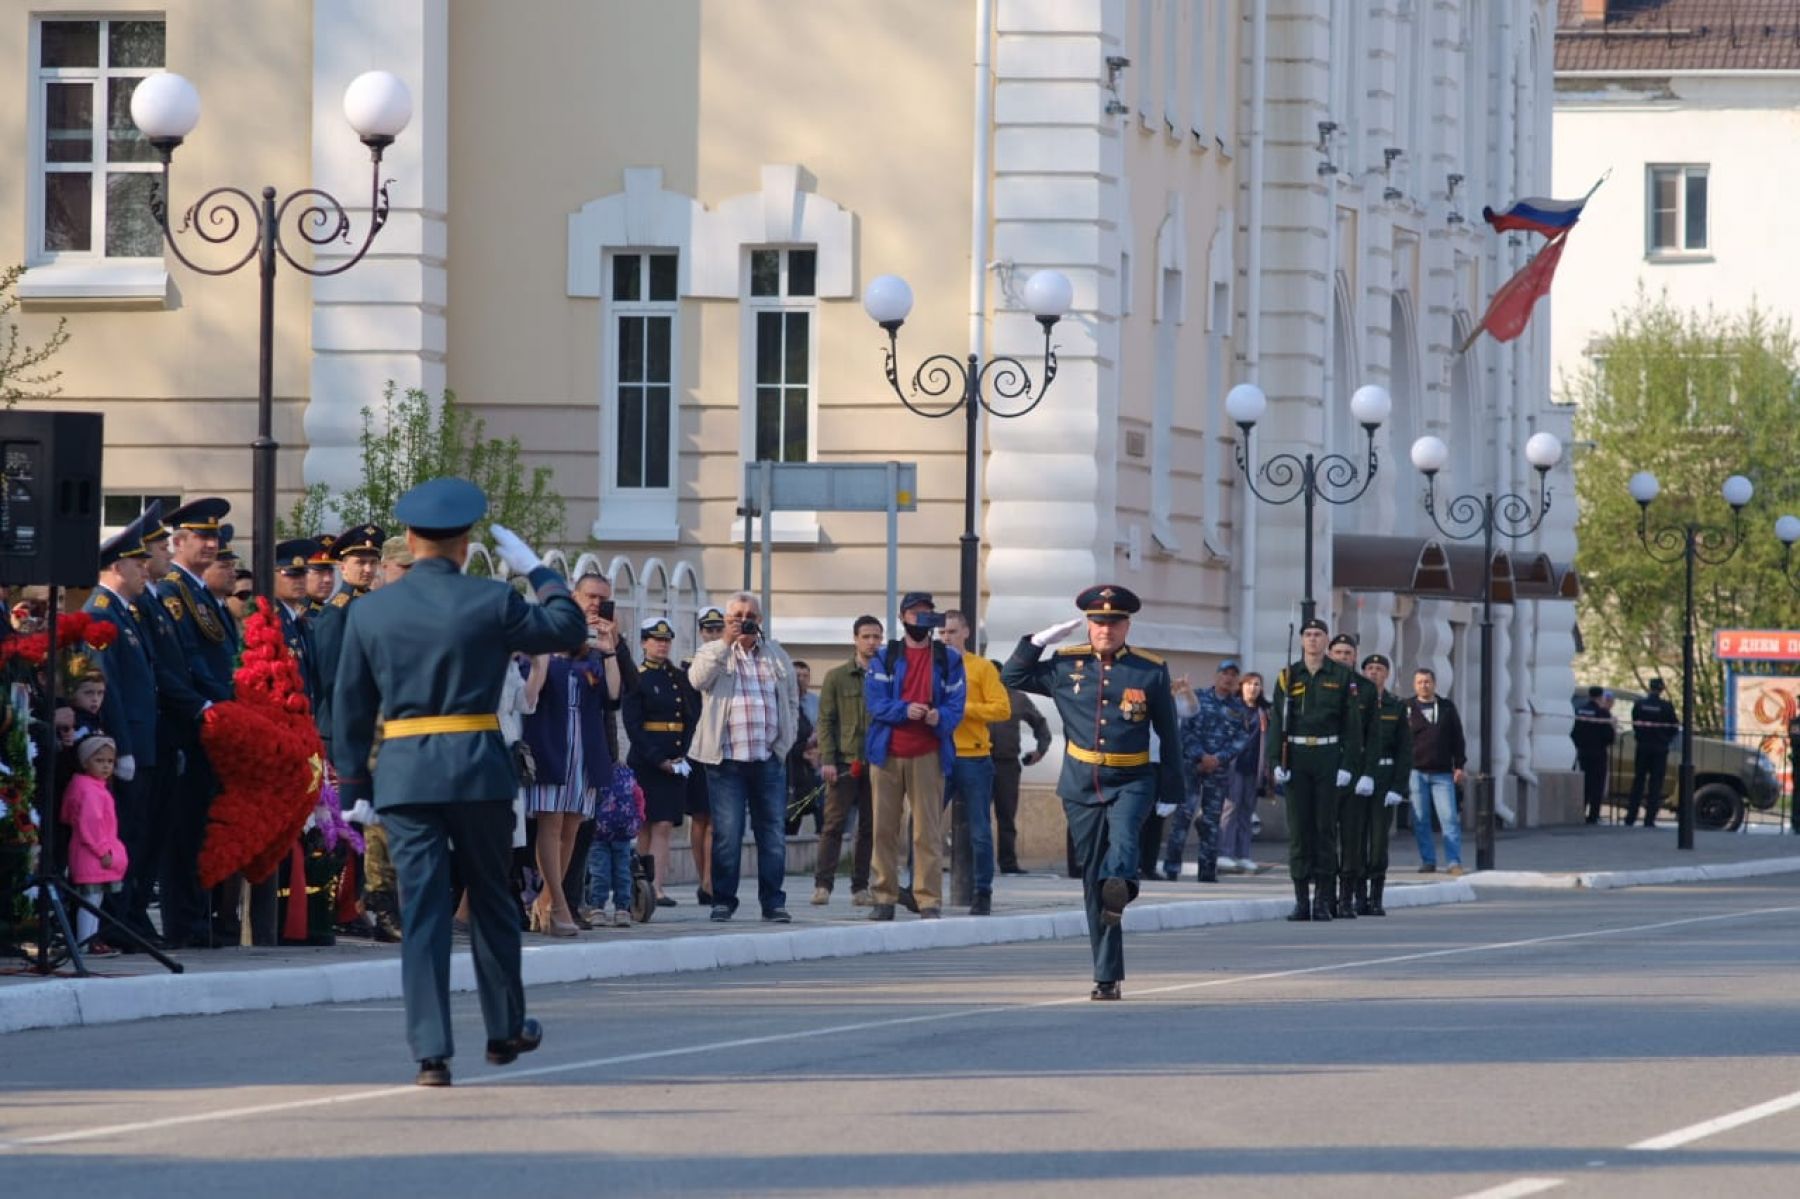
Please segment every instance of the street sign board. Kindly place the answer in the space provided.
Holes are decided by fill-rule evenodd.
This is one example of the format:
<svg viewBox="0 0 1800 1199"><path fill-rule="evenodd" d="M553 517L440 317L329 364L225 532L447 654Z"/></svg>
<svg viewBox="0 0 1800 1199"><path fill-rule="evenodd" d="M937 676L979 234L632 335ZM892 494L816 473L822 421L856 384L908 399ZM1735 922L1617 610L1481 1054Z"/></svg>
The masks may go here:
<svg viewBox="0 0 1800 1199"><path fill-rule="evenodd" d="M896 463L876 462L870 463L769 463L768 509L772 511L887 511L891 504L898 511L916 511L917 471L916 463ZM760 488L759 474L765 464L746 463L746 496L758 497Z"/></svg>

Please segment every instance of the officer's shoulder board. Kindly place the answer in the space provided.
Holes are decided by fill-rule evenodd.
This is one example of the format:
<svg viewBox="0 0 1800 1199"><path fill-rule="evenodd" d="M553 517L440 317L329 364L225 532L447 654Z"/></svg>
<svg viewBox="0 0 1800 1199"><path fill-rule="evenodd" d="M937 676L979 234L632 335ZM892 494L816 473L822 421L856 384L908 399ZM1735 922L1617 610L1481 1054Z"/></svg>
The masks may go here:
<svg viewBox="0 0 1800 1199"><path fill-rule="evenodd" d="M1144 659L1154 665L1162 666L1166 662L1160 655L1135 647L1128 647L1124 650L1126 654Z"/></svg>
<svg viewBox="0 0 1800 1199"><path fill-rule="evenodd" d="M102 593L93 597L93 603L96 608L104 609L109 607L111 603L111 599L108 594Z"/></svg>
<svg viewBox="0 0 1800 1199"><path fill-rule="evenodd" d="M1089 656L1094 652L1090 642L1077 645L1059 648L1056 652L1057 657Z"/></svg>
<svg viewBox="0 0 1800 1199"><path fill-rule="evenodd" d="M179 597L171 595L163 598L163 604L174 620L181 621L183 612L183 604Z"/></svg>
<svg viewBox="0 0 1800 1199"><path fill-rule="evenodd" d="M332 607L342 608L348 605L351 599L350 593L340 592L331 599L330 603Z"/></svg>

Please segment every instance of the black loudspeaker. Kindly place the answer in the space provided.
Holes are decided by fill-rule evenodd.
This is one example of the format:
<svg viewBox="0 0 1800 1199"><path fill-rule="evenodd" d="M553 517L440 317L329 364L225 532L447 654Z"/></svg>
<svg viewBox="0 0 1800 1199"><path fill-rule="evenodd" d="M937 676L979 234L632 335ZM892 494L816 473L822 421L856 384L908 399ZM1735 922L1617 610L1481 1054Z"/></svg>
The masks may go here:
<svg viewBox="0 0 1800 1199"><path fill-rule="evenodd" d="M90 587L96 584L102 508L101 473L104 416L94 412L0 411L0 584Z"/></svg>

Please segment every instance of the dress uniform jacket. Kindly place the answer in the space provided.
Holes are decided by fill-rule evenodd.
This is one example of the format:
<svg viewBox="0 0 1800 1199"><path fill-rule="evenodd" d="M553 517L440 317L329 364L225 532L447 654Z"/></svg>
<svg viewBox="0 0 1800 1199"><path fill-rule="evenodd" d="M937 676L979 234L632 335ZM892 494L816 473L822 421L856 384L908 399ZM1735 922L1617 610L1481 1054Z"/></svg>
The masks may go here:
<svg viewBox="0 0 1800 1199"><path fill-rule="evenodd" d="M691 740L698 707L689 699L689 688L674 663L645 661L639 668L639 688L623 700L622 717L629 743L627 765L640 777L660 775L662 762L686 757Z"/></svg>
<svg viewBox="0 0 1800 1199"><path fill-rule="evenodd" d="M1374 797L1377 802L1384 802L1387 792L1408 795L1412 765L1411 732L1407 703L1392 694L1382 690L1378 695L1378 711L1371 722L1367 760L1369 764L1366 772L1375 780Z"/></svg>
<svg viewBox="0 0 1800 1199"><path fill-rule="evenodd" d="M299 667L307 697L316 718L324 697L319 681L317 658L310 620L304 607L298 616L284 603L276 602L284 638Z"/></svg>
<svg viewBox="0 0 1800 1199"><path fill-rule="evenodd" d="M333 729L332 705L336 673L342 650L350 604L369 595L369 591L341 583L335 593L310 620L310 632L314 655L314 670L319 699L315 707L320 732L328 748L331 744Z"/></svg>
<svg viewBox="0 0 1800 1199"><path fill-rule="evenodd" d="M1342 664L1325 657L1316 671L1308 670L1303 657L1279 673L1266 743L1269 761L1291 771L1285 794L1290 836L1289 858L1290 876L1296 883L1310 879L1329 887L1338 872L1338 771L1357 773L1364 763L1363 713L1358 676Z"/></svg>
<svg viewBox="0 0 1800 1199"><path fill-rule="evenodd" d="M187 661L194 686L207 701L220 702L232 698L236 651L229 623L229 616L200 580L178 565L172 568L157 589L157 594L170 617Z"/></svg>
<svg viewBox="0 0 1800 1199"><path fill-rule="evenodd" d="M1111 663L1103 662L1089 643L1062 648L1049 658L1028 638L1023 638L1001 673L1006 686L1052 698L1064 723L1066 751L1056 792L1062 799L1090 806L1110 803L1126 791L1179 796L1184 791L1179 754L1172 750L1181 743L1167 667L1159 657L1127 646L1120 649ZM1153 729L1165 750L1161 762L1151 763L1149 738Z"/></svg>
<svg viewBox="0 0 1800 1199"><path fill-rule="evenodd" d="M97 655L107 686L100 719L116 743L119 758L131 756L139 773L157 765L157 701L155 671L145 636L129 603L102 585L92 592L82 610L92 617L113 623L119 630L114 644Z"/></svg>

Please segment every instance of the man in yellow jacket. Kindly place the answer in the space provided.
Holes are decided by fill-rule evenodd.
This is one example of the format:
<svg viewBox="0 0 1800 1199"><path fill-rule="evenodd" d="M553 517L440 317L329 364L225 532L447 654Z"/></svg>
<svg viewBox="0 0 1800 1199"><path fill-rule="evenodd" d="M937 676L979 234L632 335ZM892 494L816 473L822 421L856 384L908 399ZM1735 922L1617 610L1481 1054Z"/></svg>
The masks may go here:
<svg viewBox="0 0 1800 1199"><path fill-rule="evenodd" d="M988 724L1009 718L1012 703L993 663L971 650L971 626L962 611L947 610L941 636L947 646L961 652L967 685L964 715L955 732L956 757L945 798L947 802L960 790L968 812L975 892L969 914L976 916L991 915L995 858L992 807L995 773Z"/></svg>

